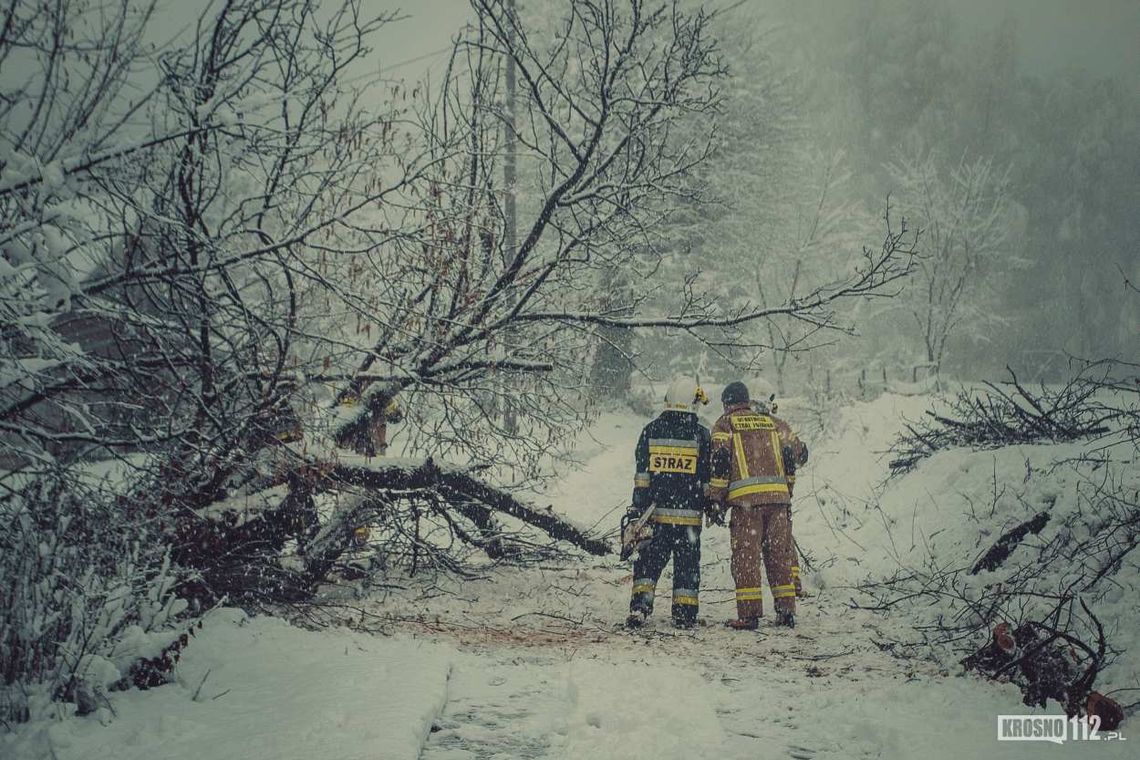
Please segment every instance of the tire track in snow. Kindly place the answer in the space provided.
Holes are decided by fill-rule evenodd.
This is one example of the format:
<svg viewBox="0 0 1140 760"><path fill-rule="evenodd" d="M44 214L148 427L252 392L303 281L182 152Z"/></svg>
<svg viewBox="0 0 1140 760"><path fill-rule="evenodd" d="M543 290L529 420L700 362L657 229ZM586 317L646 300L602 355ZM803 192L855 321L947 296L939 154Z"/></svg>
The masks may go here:
<svg viewBox="0 0 1140 760"><path fill-rule="evenodd" d="M729 751L729 736L715 710L717 688L691 669L612 658L577 657L568 661L545 657L505 657L490 651L463 653L453 672L447 705L435 725L421 756L422 760L470 760L496 758L552 759L617 758L624 760L723 760L754 755Z"/></svg>
<svg viewBox="0 0 1140 760"><path fill-rule="evenodd" d="M556 689L549 688L551 679L542 673L554 664L533 660L504 661L497 658L466 654L455 663L448 686L448 702L433 726L420 760L483 760L493 758L517 758L524 760L547 757L550 748L549 728L565 705Z"/></svg>

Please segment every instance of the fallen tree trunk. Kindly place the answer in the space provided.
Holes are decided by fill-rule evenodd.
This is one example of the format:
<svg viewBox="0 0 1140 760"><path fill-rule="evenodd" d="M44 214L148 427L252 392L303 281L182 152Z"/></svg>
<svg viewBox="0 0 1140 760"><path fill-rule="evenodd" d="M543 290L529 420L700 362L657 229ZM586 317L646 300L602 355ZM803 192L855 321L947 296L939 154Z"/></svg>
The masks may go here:
<svg viewBox="0 0 1140 760"><path fill-rule="evenodd" d="M506 492L491 486L456 468L441 468L428 458L418 467L410 468L403 464L387 465L382 461L368 467L337 465L330 471L328 478L338 482L363 488L380 490L428 488L438 484L457 494L541 529L553 538L573 544L594 555L603 556L613 551L609 543L595 537L557 516L551 509L541 510L525 504Z"/></svg>
<svg viewBox="0 0 1140 760"><path fill-rule="evenodd" d="M975 564L970 571L970 575L976 575L983 571L992 571L1000 567L1003 563L1029 534L1039 534L1049 520L1049 515L1045 512L1041 512L1006 532L998 540Z"/></svg>
<svg viewBox="0 0 1140 760"><path fill-rule="evenodd" d="M438 465L431 460L368 459L347 454L337 464L302 462L294 470L274 479L277 485L255 493L222 501L188 514L178 522L177 560L199 572L184 594L210 604L225 595L236 601L297 601L310 595L354 545L354 529L368 525L385 525L418 518L417 510L427 503L435 514L443 516L454 539L483 551L492 559L520 557L535 547L505 534L495 518L495 513L507 514L557 540L569 543L597 556L613 552L609 543L586 532L547 509L536 508L478 479L468 470ZM328 492L352 492L360 499L336 512L318 527L314 497ZM292 537L304 551L304 569L288 569L280 565L281 552ZM448 569L458 571L461 565L425 543L416 543Z"/></svg>
<svg viewBox="0 0 1140 760"><path fill-rule="evenodd" d="M304 573L282 567L278 560L285 545L292 538L302 537L311 532L315 513L310 493L304 480L290 477L288 483L274 486L246 497L218 502L198 511L185 510L176 519L173 559L180 565L197 571L181 587L179 595L207 607L226 597L238 603L261 600L297 601L307 596L311 585Z"/></svg>

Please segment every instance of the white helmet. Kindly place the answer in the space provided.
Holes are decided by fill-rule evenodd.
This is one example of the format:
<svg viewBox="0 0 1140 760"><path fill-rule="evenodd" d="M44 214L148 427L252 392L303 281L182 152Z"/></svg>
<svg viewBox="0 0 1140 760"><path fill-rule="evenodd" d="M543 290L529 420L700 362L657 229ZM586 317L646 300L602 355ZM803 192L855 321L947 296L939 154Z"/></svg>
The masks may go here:
<svg viewBox="0 0 1140 760"><path fill-rule="evenodd" d="M749 386L752 390L751 396L754 405L759 407L766 412L775 410L775 402L776 390L774 386L764 378L757 377L751 380Z"/></svg>
<svg viewBox="0 0 1140 760"><path fill-rule="evenodd" d="M684 376L676 376L666 391L664 405L665 410L689 412L695 412L698 403L707 404L708 400L707 396L699 383L690 377Z"/></svg>

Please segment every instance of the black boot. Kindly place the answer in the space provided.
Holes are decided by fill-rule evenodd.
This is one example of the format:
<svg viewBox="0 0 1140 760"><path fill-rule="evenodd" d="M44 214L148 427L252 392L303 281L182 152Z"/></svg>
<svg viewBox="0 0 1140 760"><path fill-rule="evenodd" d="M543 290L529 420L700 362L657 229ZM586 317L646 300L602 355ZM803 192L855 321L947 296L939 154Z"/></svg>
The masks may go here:
<svg viewBox="0 0 1140 760"><path fill-rule="evenodd" d="M625 622L625 627L629 629L635 629L643 627L646 623L648 618L648 613L640 610L635 610L630 613Z"/></svg>
<svg viewBox="0 0 1140 760"><path fill-rule="evenodd" d="M779 626L785 626L791 628L795 628L795 617L794 613L786 611L781 611L777 613L776 624Z"/></svg>

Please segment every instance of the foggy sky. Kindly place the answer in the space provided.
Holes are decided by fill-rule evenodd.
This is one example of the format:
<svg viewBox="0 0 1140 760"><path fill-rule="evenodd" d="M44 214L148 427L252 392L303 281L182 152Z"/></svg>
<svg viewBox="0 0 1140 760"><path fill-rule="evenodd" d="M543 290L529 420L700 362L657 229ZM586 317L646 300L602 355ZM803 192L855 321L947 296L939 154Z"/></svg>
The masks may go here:
<svg viewBox="0 0 1140 760"><path fill-rule="evenodd" d="M886 0L888 6L897 8L910 4L934 3L952 8L961 33L968 35L995 28L1007 15L1016 19L1018 66L1022 73L1047 76L1069 68L1081 68L1098 75L1122 75L1136 83L1135 90L1140 92L1140 0ZM471 15L468 0L363 0L367 10L377 13L400 9L407 18L382 30L375 41L375 59L371 70L412 81L443 67L443 50ZM742 0L741 11L770 11L776 19L790 6L816 6L821 25L835 19L834 9L855 2L870 2L874 0ZM195 18L210 4L205 0L161 0L161 16L167 35L172 28L191 28ZM692 0L693 5L702 4L713 8L734 5L737 0ZM515 0L523 7L536 0Z"/></svg>
<svg viewBox="0 0 1140 760"><path fill-rule="evenodd" d="M1081 68L1098 75L1122 75L1140 81L1140 0L940 0L939 4L952 8L963 34L968 34L994 28L1007 16L1014 17L1017 29L1019 68L1024 74L1049 75L1068 68ZM401 9L410 16L383 34L384 47L376 52L386 63L399 63L442 48L471 14L467 0L368 0L369 6L378 10ZM742 9L769 9L778 14L787 3L803 4L805 0L745 0ZM400 65L400 75L414 79L434 62L430 59ZM818 6L821 20L834 16L829 9L854 0L806 0ZM732 5L732 0L706 0L704 4L709 7ZM900 5L911 0L896 0L892 5ZM916 4L934 0L912 0ZM517 0L524 7L527 0Z"/></svg>
<svg viewBox="0 0 1140 760"><path fill-rule="evenodd" d="M1068 67L1083 68L1094 74L1140 76L1140 0L954 0L953 6L963 27L993 28L1007 15L1013 17L1017 23L1020 64L1024 72L1032 74L1049 74Z"/></svg>

